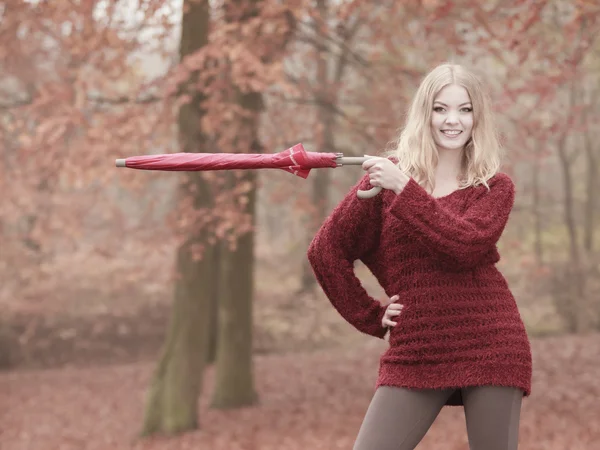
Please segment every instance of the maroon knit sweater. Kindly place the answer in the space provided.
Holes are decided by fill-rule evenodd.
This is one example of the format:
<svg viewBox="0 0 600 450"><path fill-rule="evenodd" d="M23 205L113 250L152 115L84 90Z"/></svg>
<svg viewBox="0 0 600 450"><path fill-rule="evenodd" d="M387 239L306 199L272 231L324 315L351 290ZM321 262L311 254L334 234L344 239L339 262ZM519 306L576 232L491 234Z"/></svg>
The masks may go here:
<svg viewBox="0 0 600 450"><path fill-rule="evenodd" d="M371 188L367 175L351 190L326 220L310 245L308 257L318 281L330 301L343 318L363 333L383 338L388 330L380 325L385 309L380 302L369 296L354 273L354 262L359 259L369 268L389 297L397 294L404 309L394 320L398 324L390 330L389 347L381 357L377 384L414 388L458 388L446 405L463 405L459 387L489 385L518 387L530 395L532 368L530 344L515 301L503 276L495 266L500 258L496 245L504 229L514 202L514 185L507 175L499 173L489 181L490 188L479 186L459 190L439 198L432 197L412 178L399 195L387 189L372 199L361 200L356 197L356 190Z"/></svg>

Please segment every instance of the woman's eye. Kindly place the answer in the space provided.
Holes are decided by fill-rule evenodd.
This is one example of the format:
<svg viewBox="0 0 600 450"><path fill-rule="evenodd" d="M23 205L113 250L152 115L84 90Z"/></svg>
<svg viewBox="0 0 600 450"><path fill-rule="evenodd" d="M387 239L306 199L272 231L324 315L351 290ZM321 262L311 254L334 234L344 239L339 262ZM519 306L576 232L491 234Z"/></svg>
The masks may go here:
<svg viewBox="0 0 600 450"><path fill-rule="evenodd" d="M440 113L445 112L445 108L440 106L437 106L433 108L434 111ZM466 107L461 109L460 108L460 112L467 113L469 113L473 111L472 107Z"/></svg>

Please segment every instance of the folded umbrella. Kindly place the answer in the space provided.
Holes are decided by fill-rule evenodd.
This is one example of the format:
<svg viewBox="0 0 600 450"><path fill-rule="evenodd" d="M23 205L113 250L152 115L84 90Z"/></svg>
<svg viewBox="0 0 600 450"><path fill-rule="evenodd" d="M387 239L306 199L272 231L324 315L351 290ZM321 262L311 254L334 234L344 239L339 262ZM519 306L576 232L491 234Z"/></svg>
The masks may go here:
<svg viewBox="0 0 600 450"><path fill-rule="evenodd" d="M280 169L306 179L312 169L321 168L334 168L346 165L360 165L371 157L345 157L340 153L307 152L301 144L297 144L281 152L272 154L213 153L181 153L137 156L116 160L116 166L142 170L181 171L199 171L249 169ZM359 190L357 196L363 199L370 198L376 195L381 191L381 187L374 187L368 191Z"/></svg>

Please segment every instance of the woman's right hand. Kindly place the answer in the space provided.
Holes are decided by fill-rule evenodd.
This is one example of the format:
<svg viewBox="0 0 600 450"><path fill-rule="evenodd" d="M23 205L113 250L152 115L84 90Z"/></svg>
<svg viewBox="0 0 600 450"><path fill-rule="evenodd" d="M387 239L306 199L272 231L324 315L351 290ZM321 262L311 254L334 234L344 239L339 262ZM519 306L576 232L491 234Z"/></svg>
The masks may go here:
<svg viewBox="0 0 600 450"><path fill-rule="evenodd" d="M382 325L385 329L385 327L393 327L398 324L392 320L395 316L400 315L404 305L394 302L399 299L399 295L395 295L389 299L390 303L386 308L384 315L382 319Z"/></svg>

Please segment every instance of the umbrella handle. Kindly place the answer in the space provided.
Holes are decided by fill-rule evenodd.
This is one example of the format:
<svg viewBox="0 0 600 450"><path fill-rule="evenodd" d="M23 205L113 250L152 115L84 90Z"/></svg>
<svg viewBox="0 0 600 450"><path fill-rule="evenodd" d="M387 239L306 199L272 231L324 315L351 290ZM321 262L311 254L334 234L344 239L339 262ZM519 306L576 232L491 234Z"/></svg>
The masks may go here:
<svg viewBox="0 0 600 450"><path fill-rule="evenodd" d="M362 165L364 162L373 157L366 155L363 157L343 157L342 154L339 154L338 159L338 164L342 166L345 165ZM372 198L379 194L382 189L381 187L374 187L368 190L358 190L357 197L361 199L367 199Z"/></svg>
<svg viewBox="0 0 600 450"><path fill-rule="evenodd" d="M373 197L377 195L382 189L382 187L378 186L372 188L368 190L358 190L357 193L357 197L361 199L368 199Z"/></svg>

